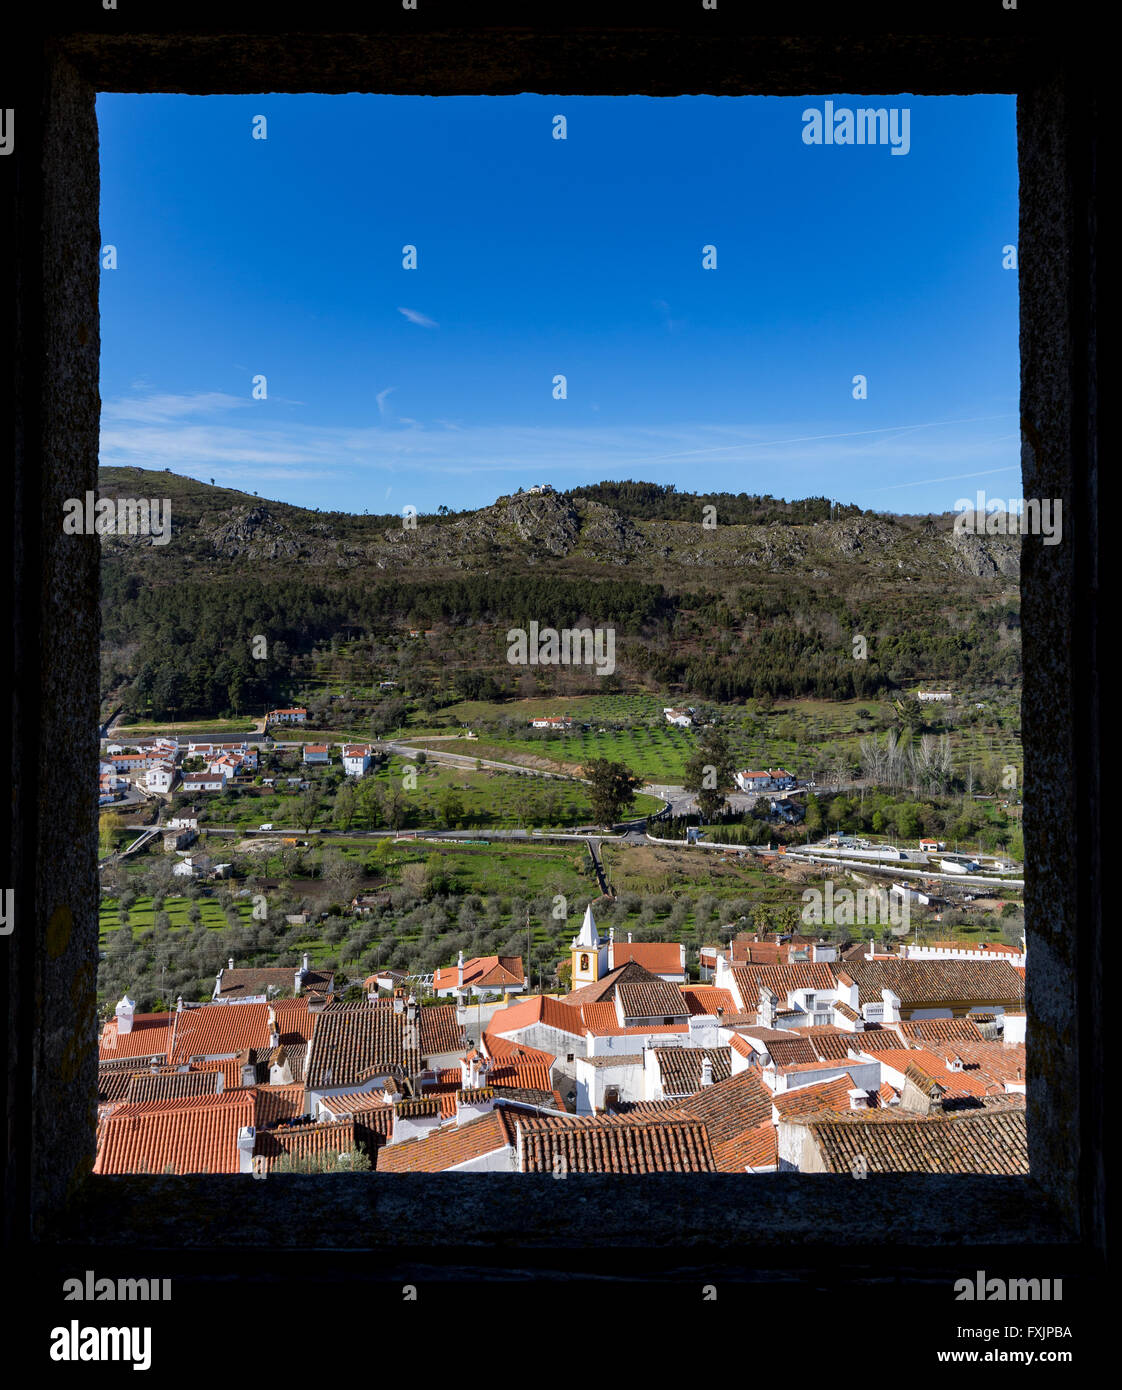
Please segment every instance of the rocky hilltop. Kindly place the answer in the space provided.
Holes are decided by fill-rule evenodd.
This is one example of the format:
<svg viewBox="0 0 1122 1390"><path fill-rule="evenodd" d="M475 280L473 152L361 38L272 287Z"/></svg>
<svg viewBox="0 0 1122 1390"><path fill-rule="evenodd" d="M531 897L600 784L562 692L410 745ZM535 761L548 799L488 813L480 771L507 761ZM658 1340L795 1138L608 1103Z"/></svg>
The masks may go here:
<svg viewBox="0 0 1122 1390"><path fill-rule="evenodd" d="M177 568L176 557L210 563L225 573L242 567L445 574L502 566L515 570L555 569L580 575L625 570L635 579L719 582L730 575L795 574L822 581L857 568L886 581L991 580L1000 588L1017 581L1020 537L955 535L952 516L910 517L867 513L807 524L721 525L708 529L700 522L631 518L597 501L561 493L521 493L498 498L490 507L444 517L418 516L415 527L381 517L319 512L212 486L166 472L132 469L102 469L99 496L168 496L172 503L172 542L159 549L127 537L102 537L104 550L145 568L158 562L169 578Z"/></svg>

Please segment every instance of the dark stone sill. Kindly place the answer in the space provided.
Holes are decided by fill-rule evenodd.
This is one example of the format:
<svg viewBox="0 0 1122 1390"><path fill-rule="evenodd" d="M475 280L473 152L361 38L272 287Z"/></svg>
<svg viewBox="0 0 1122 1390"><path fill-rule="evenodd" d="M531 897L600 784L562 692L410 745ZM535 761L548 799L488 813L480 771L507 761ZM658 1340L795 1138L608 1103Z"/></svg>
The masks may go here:
<svg viewBox="0 0 1122 1390"><path fill-rule="evenodd" d="M773 1250L821 1247L916 1249L983 1246L1071 1246L1078 1235L1031 1179L911 1174L854 1179L830 1175L574 1176L564 1180L515 1174L444 1174L251 1177L92 1177L37 1243L60 1248L71 1246L206 1249L244 1248L392 1252L424 1247L431 1258L458 1248L519 1250L654 1249L669 1253L757 1246Z"/></svg>

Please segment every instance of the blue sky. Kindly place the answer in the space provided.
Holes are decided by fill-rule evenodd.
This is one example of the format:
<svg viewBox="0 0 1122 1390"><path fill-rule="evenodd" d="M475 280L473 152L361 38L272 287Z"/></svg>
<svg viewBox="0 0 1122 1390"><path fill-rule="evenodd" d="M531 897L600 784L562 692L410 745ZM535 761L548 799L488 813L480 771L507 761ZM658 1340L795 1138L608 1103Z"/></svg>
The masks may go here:
<svg viewBox="0 0 1122 1390"><path fill-rule="evenodd" d="M102 242L117 247L118 268L101 270L102 462L171 470L305 506L375 512L476 506L541 480L562 488L618 477L675 484L680 490L819 495L891 512L946 511L981 487L991 498L1019 495L1017 273L1001 265L1018 232L1014 97L833 97L835 107L909 107L911 148L804 144L802 114L827 98L404 97L293 95L207 97L100 94ZM402 269L404 245L418 247L418 269ZM703 246L717 247L717 270L702 270ZM255 116L267 117L267 140L251 138ZM266 376L267 400L252 399L255 375ZM567 140L553 139L554 115L566 116ZM853 399L855 375L867 377L867 400ZM553 399L556 375L567 377L567 399Z"/></svg>

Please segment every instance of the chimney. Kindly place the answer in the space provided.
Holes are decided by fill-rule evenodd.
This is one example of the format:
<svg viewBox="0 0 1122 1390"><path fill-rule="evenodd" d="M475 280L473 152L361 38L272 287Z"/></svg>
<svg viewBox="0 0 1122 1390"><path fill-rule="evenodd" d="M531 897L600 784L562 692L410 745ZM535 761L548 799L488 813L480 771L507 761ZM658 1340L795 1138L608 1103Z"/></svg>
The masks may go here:
<svg viewBox="0 0 1122 1390"><path fill-rule="evenodd" d="M403 1013L405 1001L405 992L401 987L396 987L393 993L393 1009L395 1013L399 1015Z"/></svg>
<svg viewBox="0 0 1122 1390"><path fill-rule="evenodd" d="M115 1008L118 1037L131 1033L136 1004L125 994Z"/></svg>
<svg viewBox="0 0 1122 1390"><path fill-rule="evenodd" d="M256 1065L253 1059L253 1054L248 1048L237 1055L240 1066L241 1084L244 1089L256 1085Z"/></svg>
<svg viewBox="0 0 1122 1390"><path fill-rule="evenodd" d="M702 1056L701 1071L701 1086L703 1089L713 1084L713 1073L711 1060L707 1054Z"/></svg>
<svg viewBox="0 0 1122 1390"><path fill-rule="evenodd" d="M628 944L632 944L633 939L633 935L630 930L627 935Z"/></svg>
<svg viewBox="0 0 1122 1390"><path fill-rule="evenodd" d="M475 1084L473 1078L473 1068L472 1057L466 1056L461 1058L460 1071L461 1069L461 1087L464 1089L469 1089Z"/></svg>
<svg viewBox="0 0 1122 1390"><path fill-rule="evenodd" d="M461 1126L494 1110L494 1093L490 1087L483 1085L475 1088L463 1088L456 1094L456 1125Z"/></svg>
<svg viewBox="0 0 1122 1390"><path fill-rule="evenodd" d="M271 1004L268 1009L268 1013L267 1017L269 1033L269 1048L274 1049L280 1045L279 1027L275 1010Z"/></svg>
<svg viewBox="0 0 1122 1390"><path fill-rule="evenodd" d="M464 984L464 957L462 949L458 953L457 969L458 973L458 988L462 991Z"/></svg>
<svg viewBox="0 0 1122 1390"><path fill-rule="evenodd" d="M239 1173L252 1173L256 1131L254 1126L244 1126L238 1130Z"/></svg>
<svg viewBox="0 0 1122 1390"><path fill-rule="evenodd" d="M177 997L176 1006L176 1012L178 1013L182 1012L183 1008L183 999L181 995Z"/></svg>
<svg viewBox="0 0 1122 1390"><path fill-rule="evenodd" d="M234 968L234 958L230 957L228 960L228 969L233 970Z"/></svg>
<svg viewBox="0 0 1122 1390"><path fill-rule="evenodd" d="M407 1021L412 1022L416 1021L417 1009L417 1004L414 996L410 994L406 1002L406 1015Z"/></svg>

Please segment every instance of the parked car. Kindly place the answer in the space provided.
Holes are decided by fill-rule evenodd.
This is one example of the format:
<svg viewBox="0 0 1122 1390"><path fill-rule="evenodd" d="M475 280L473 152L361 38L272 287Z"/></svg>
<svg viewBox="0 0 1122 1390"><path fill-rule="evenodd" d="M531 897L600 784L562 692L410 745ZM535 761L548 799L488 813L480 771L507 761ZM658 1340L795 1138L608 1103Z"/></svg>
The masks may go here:
<svg viewBox="0 0 1122 1390"><path fill-rule="evenodd" d="M273 830L273 823L264 823L259 826L259 831L269 831Z"/></svg>

